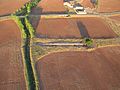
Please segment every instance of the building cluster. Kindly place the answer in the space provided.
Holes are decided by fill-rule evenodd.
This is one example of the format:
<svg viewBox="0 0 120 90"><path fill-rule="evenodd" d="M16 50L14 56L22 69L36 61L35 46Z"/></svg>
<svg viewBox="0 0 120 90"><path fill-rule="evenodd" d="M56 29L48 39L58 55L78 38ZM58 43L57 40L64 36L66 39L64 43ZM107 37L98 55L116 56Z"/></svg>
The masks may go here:
<svg viewBox="0 0 120 90"><path fill-rule="evenodd" d="M67 7L72 9L78 14L87 14L86 10L84 8L81 4L74 0L64 0L64 6L68 6Z"/></svg>

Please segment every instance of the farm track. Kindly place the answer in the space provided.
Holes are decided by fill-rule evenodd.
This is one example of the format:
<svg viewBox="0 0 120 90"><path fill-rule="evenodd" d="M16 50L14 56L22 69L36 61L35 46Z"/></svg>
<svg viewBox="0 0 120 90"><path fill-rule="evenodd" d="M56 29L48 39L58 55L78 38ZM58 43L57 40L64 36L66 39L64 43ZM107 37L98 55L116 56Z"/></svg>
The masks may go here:
<svg viewBox="0 0 120 90"><path fill-rule="evenodd" d="M89 14L83 15L85 14L81 15L73 14L70 14L70 17L92 17L105 16L110 16L119 15L120 13L120 11L115 12L103 13ZM64 14L31 14L28 16L33 17L40 17L38 16L45 17L49 17L53 18L56 17L54 18L61 17L65 17L69 14L62 13ZM0 16L0 20L5 20L10 18L11 16L11 14L6 14L8 15L4 15ZM17 17L21 18L25 18L27 16L21 16L23 15Z"/></svg>

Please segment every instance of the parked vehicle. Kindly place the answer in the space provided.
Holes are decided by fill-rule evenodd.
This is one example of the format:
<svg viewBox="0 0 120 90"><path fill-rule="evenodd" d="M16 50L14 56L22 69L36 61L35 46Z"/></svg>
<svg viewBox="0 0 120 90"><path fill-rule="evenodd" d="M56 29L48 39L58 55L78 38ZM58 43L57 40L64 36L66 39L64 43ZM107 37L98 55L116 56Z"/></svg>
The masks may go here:
<svg viewBox="0 0 120 90"><path fill-rule="evenodd" d="M75 4L73 7L74 11L78 14L87 14L86 9L85 11L84 7L79 4Z"/></svg>

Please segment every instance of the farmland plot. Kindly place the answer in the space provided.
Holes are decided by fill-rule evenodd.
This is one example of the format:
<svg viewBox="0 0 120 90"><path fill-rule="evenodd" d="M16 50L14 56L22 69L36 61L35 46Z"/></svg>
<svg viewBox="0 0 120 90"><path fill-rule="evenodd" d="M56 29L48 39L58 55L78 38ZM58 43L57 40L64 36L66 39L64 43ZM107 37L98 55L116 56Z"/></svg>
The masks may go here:
<svg viewBox="0 0 120 90"><path fill-rule="evenodd" d="M55 53L50 54L44 57L38 61L36 65L39 76L40 83L40 87L43 89L48 90L87 90L119 90L120 88L120 58L119 60L120 52L120 46L116 47L110 47L100 48L94 51L86 52L88 51L71 51Z"/></svg>
<svg viewBox="0 0 120 90"><path fill-rule="evenodd" d="M1 21L0 24L0 28L1 26L0 31L0 90L26 90L26 86L25 83L23 67L21 51L21 46L20 42L21 44L20 32L19 28L17 26L14 21L10 20L5 20L7 21Z"/></svg>
<svg viewBox="0 0 120 90"><path fill-rule="evenodd" d="M99 0L98 5L98 10L97 8L98 12L109 12L120 11L120 0Z"/></svg>
<svg viewBox="0 0 120 90"><path fill-rule="evenodd" d="M36 31L38 37L55 38L79 38L83 37L100 38L110 38L117 37L117 36L112 30L109 26L103 19L95 17L82 17L80 18L71 18L67 19L69 18L52 19L47 19L41 18L38 24Z"/></svg>
<svg viewBox="0 0 120 90"><path fill-rule="evenodd" d="M0 16L3 15L5 15L10 14L14 12L18 9L22 7L25 3L29 1L30 0L0 0Z"/></svg>

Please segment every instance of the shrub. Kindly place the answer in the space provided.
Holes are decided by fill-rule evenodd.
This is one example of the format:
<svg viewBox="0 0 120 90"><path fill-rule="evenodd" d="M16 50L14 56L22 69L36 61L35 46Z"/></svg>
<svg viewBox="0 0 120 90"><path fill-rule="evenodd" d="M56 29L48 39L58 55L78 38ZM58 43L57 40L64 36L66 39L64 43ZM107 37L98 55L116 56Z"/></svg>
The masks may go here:
<svg viewBox="0 0 120 90"><path fill-rule="evenodd" d="M20 18L14 15L12 15L12 17L18 25L20 29L22 38L26 38L27 36L24 29L24 26L21 21Z"/></svg>
<svg viewBox="0 0 120 90"><path fill-rule="evenodd" d="M29 31L31 37L32 39L35 35L35 30L34 29L27 18L26 16L25 21L25 23L27 28Z"/></svg>
<svg viewBox="0 0 120 90"><path fill-rule="evenodd" d="M92 39L88 38L85 39L85 43L88 47L92 47L93 46L93 42Z"/></svg>

